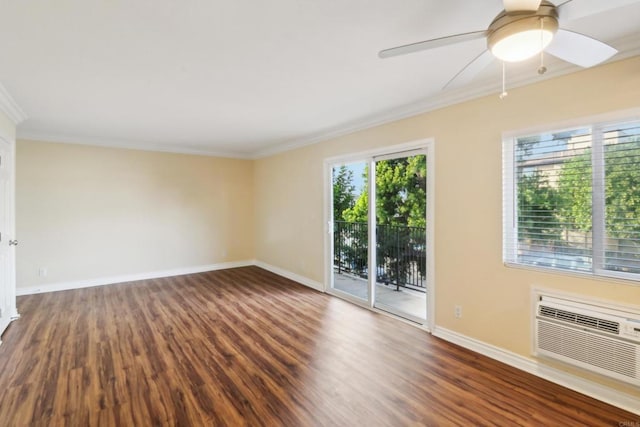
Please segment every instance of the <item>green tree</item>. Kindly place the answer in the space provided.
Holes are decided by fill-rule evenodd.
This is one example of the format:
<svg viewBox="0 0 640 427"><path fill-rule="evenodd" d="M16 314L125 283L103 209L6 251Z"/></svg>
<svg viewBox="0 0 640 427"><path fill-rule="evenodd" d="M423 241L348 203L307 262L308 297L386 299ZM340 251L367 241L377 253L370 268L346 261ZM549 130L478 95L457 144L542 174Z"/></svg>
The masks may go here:
<svg viewBox="0 0 640 427"><path fill-rule="evenodd" d="M425 227L426 221L426 156L412 156L403 158L381 161L376 163L376 210L377 224Z"/></svg>
<svg viewBox="0 0 640 427"><path fill-rule="evenodd" d="M574 156L563 164L559 176L558 181L559 207L558 211L560 219L566 229L584 232L590 232L592 229L592 179L591 150L587 150L584 154Z"/></svg>
<svg viewBox="0 0 640 427"><path fill-rule="evenodd" d="M636 139L630 142L612 144L605 146L605 216L606 230L610 237L640 239L640 169L637 164L640 158L640 139ZM565 162L560 173L558 184L558 191L561 202L559 212L562 221L570 225L571 229L587 232L592 230L592 179L591 152L586 152Z"/></svg>
<svg viewBox="0 0 640 427"><path fill-rule="evenodd" d="M423 154L399 159L383 160L376 162L376 223L384 225L397 225L417 227L426 227L426 158ZM365 190L363 190L352 208L345 210L343 217L349 222L367 222L369 206L367 187L369 178L368 168L365 168L363 175L365 183Z"/></svg>
<svg viewBox="0 0 640 427"><path fill-rule="evenodd" d="M353 171L343 165L338 169L333 168L333 175L332 179L333 183L333 213L334 221L344 220L343 212L353 207L355 200L355 187L353 183Z"/></svg>
<svg viewBox="0 0 640 427"><path fill-rule="evenodd" d="M637 164L640 160L640 138L636 138L630 141L621 141L616 144L607 145L605 149L605 207L606 229L611 237L623 239L634 239L640 242L640 168Z"/></svg>
<svg viewBox="0 0 640 427"><path fill-rule="evenodd" d="M519 239L538 245L552 245L561 239L561 228L556 214L559 200L558 191L550 185L547 178L539 171L533 171L529 173L522 173L518 179L518 225Z"/></svg>
<svg viewBox="0 0 640 427"><path fill-rule="evenodd" d="M609 238L608 247L605 257L607 264L605 268L635 273L640 273L640 168L637 164L640 160L640 138L633 139L622 137L614 144L605 145L605 229ZM624 260L621 264L619 260Z"/></svg>
<svg viewBox="0 0 640 427"><path fill-rule="evenodd" d="M334 168L332 180L333 186L333 207L334 229L334 263L340 272L343 267L356 274L364 275L366 265L368 240L367 239L367 224L350 224L358 222L347 216L355 207L356 201L353 171L342 164L338 169ZM343 220L350 223L346 225Z"/></svg>
<svg viewBox="0 0 640 427"><path fill-rule="evenodd" d="M364 186L354 204L343 212L343 217L345 221L356 223L368 223L368 217L369 204L368 197L368 165L364 170L363 174L364 182Z"/></svg>

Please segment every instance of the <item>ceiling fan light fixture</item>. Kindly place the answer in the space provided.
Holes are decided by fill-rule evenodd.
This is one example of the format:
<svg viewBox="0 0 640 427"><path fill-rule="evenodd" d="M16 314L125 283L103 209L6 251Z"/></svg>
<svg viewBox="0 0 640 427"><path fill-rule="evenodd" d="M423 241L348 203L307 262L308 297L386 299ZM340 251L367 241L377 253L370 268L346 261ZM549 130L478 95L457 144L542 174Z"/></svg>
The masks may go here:
<svg viewBox="0 0 640 427"><path fill-rule="evenodd" d="M558 28L558 14L554 5L544 0L536 12L504 12L497 16L489 27L487 37L487 46L494 56L503 61L510 62L516 62L530 58L544 50L551 42Z"/></svg>
<svg viewBox="0 0 640 427"><path fill-rule="evenodd" d="M500 60L508 62L518 62L533 57L547 47L552 40L554 33L547 29L537 29L521 31L507 36L495 42L491 48L492 54Z"/></svg>

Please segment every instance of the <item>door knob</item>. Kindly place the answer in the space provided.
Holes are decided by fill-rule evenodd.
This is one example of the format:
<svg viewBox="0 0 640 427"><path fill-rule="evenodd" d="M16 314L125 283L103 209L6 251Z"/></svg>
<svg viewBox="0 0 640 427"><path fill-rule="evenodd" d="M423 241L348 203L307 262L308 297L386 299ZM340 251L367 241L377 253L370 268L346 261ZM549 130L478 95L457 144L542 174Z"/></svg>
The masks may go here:
<svg viewBox="0 0 640 427"><path fill-rule="evenodd" d="M16 246L18 245L18 241L16 240L10 240L9 243L10 246Z"/></svg>

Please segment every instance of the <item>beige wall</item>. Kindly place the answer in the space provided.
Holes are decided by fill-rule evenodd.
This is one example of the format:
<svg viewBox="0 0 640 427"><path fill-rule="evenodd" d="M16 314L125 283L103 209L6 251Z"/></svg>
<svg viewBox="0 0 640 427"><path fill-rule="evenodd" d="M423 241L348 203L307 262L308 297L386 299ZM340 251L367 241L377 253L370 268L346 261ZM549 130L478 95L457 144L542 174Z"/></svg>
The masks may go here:
<svg viewBox="0 0 640 427"><path fill-rule="evenodd" d="M525 356L531 353L530 297L531 286L538 286L626 303L640 304L640 286L612 280L597 280L505 267L502 262L502 223L501 140L503 132L546 125L552 123L637 107L640 96L640 56L630 59L513 90L502 102L497 94L359 132L318 144L258 160L255 167L256 216L257 220L256 255L259 260L320 282L324 281L323 260L323 158L432 137L435 141L435 227L436 325ZM460 319L454 318L454 305L462 305L464 316Z"/></svg>
<svg viewBox="0 0 640 427"><path fill-rule="evenodd" d="M253 161L64 144L18 141L17 146L17 190L16 204L17 232L20 242L17 254L17 288L193 267L219 263L254 259ZM38 270L42 267L47 268L47 277L39 277Z"/></svg>

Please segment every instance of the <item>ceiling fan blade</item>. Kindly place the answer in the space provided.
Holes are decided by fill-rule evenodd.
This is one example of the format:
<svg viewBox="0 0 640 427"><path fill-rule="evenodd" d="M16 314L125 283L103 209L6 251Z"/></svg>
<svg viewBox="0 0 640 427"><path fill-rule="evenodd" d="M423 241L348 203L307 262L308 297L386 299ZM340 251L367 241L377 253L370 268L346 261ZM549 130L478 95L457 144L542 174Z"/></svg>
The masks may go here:
<svg viewBox="0 0 640 427"><path fill-rule="evenodd" d="M537 11L541 3L541 0L503 0L505 11L509 12L520 11Z"/></svg>
<svg viewBox="0 0 640 427"><path fill-rule="evenodd" d="M592 15L620 7L638 2L638 0L609 0L605 1L601 0L569 0L557 7L559 15L562 20L573 20Z"/></svg>
<svg viewBox="0 0 640 427"><path fill-rule="evenodd" d="M444 89L454 88L462 86L470 82L475 77L493 61L494 57L491 52L487 49L471 61L448 82L443 88Z"/></svg>
<svg viewBox="0 0 640 427"><path fill-rule="evenodd" d="M615 48L597 40L575 32L559 29L555 35L552 42L545 50L548 53L561 59L586 68L596 65L607 60L618 52Z"/></svg>
<svg viewBox="0 0 640 427"><path fill-rule="evenodd" d="M391 48L380 51L378 56L381 58L385 58L402 55L419 51L432 49L444 46L481 38L486 36L486 31L477 31L428 40Z"/></svg>

